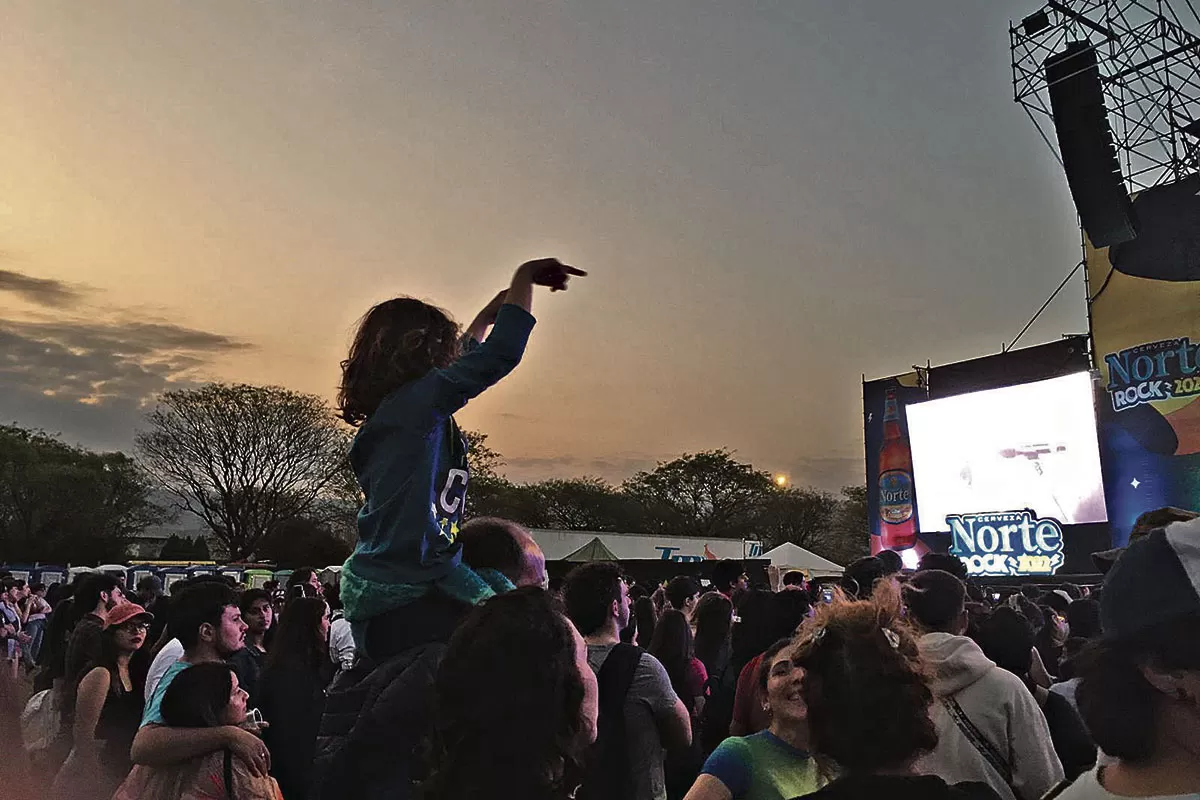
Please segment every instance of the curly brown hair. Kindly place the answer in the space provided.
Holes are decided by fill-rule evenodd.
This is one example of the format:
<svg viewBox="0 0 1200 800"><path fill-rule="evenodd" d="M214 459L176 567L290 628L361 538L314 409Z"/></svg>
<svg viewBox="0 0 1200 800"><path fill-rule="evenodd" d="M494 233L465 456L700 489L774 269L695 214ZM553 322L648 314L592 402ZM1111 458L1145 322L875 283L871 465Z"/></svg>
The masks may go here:
<svg viewBox="0 0 1200 800"><path fill-rule="evenodd" d="M832 604L821 605L796 635L794 660L805 669L802 691L807 705L812 748L819 759L845 773L868 773L902 766L937 746L937 732L929 713L933 696L912 629L903 618L899 591L891 581L880 581L869 600L848 601L839 590Z"/></svg>
<svg viewBox="0 0 1200 800"><path fill-rule="evenodd" d="M400 297L377 304L369 310L360 321L348 358L341 362L342 377L337 403L342 419L354 426L360 425L372 415L386 396L405 384L421 377L433 369L447 367L460 353L460 328L445 311L414 298Z"/></svg>

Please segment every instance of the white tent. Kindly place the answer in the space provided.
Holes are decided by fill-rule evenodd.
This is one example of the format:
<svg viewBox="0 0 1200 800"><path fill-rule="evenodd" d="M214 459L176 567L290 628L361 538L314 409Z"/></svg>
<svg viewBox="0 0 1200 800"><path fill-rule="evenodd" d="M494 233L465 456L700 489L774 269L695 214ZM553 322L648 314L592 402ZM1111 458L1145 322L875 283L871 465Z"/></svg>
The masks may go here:
<svg viewBox="0 0 1200 800"><path fill-rule="evenodd" d="M799 570L807 573L810 578L815 577L840 576L845 569L835 563L792 543L785 543L763 554L762 558L770 560L771 564L783 571L790 570Z"/></svg>

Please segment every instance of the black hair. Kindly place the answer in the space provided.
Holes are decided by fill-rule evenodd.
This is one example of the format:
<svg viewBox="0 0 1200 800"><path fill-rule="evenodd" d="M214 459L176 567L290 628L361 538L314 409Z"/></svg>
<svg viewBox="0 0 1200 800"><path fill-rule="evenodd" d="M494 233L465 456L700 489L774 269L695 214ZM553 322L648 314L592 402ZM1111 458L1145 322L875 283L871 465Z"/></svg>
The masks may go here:
<svg viewBox="0 0 1200 800"><path fill-rule="evenodd" d="M574 633L550 594L532 586L497 596L474 608L454 632L438 669L434 685L431 742L431 773L420 794L426 800L454 800L502 795L532 800L566 800L579 784L585 739L582 709L584 686L576 665Z"/></svg>
<svg viewBox="0 0 1200 800"><path fill-rule="evenodd" d="M930 552L925 554L919 561L917 571L940 570L951 574L965 582L968 577L968 573L965 562L958 557L945 553Z"/></svg>
<svg viewBox="0 0 1200 800"><path fill-rule="evenodd" d="M694 642L695 655L705 666L710 673L715 673L721 661L729 657L731 644L733 606L730 600L718 592L710 592L703 595L697 605L695 613L696 630Z"/></svg>
<svg viewBox="0 0 1200 800"><path fill-rule="evenodd" d="M229 704L232 691L233 667L223 662L209 662L193 665L181 671L172 679L161 701L161 713L166 726L186 728L216 727L224 725L223 716Z"/></svg>
<svg viewBox="0 0 1200 800"><path fill-rule="evenodd" d="M782 586L795 586L804 587L806 580L804 573L798 570L791 570L784 574L782 580Z"/></svg>
<svg viewBox="0 0 1200 800"><path fill-rule="evenodd" d="M609 619L612 602L620 600L620 584L623 579L620 570L615 564L604 562L592 562L575 568L567 576L563 587L562 594L568 616L583 636L591 635L603 628Z"/></svg>
<svg viewBox="0 0 1200 800"><path fill-rule="evenodd" d="M770 601L770 610L771 632L773 638L791 637L803 622L811 610L811 603L807 592L795 590L771 594Z"/></svg>
<svg viewBox="0 0 1200 800"><path fill-rule="evenodd" d="M902 556L894 550L886 549L876 554L876 557L880 562L883 568L884 576L892 575L901 572L904 568Z"/></svg>
<svg viewBox="0 0 1200 800"><path fill-rule="evenodd" d="M636 600L633 606L633 615L636 627L636 643L643 648L648 648L653 638L657 622L657 615L650 597L644 595Z"/></svg>
<svg viewBox="0 0 1200 800"><path fill-rule="evenodd" d="M979 623L976 641L986 656L1002 668L1026 680L1032 663L1032 651L1034 644L1034 631L1027 619L1013 608L1005 606L996 609Z"/></svg>
<svg viewBox="0 0 1200 800"><path fill-rule="evenodd" d="M1095 742L1105 754L1131 763L1143 763L1155 755L1161 704L1170 700L1150 683L1142 670L1147 667L1163 671L1200 670L1200 615L1187 615L1169 619L1152 626L1135 636L1122 639L1107 637L1090 642L1075 662L1080 682L1075 693L1080 713Z"/></svg>
<svg viewBox="0 0 1200 800"><path fill-rule="evenodd" d="M88 613L92 612L100 602L102 593L110 593L119 586L119 582L115 576L105 573L92 573L82 576L74 593L75 601L75 608L79 618Z"/></svg>
<svg viewBox="0 0 1200 800"><path fill-rule="evenodd" d="M286 589L289 596L292 596L292 591L296 586L303 585L311 587L309 584L310 578L317 574L316 568L308 567L299 567L292 572L289 576L286 583Z"/></svg>
<svg viewBox="0 0 1200 800"><path fill-rule="evenodd" d="M496 569L515 584L521 573L523 550L513 534L514 522L494 517L477 517L464 524L457 535L462 547L462 559L473 569Z"/></svg>
<svg viewBox="0 0 1200 800"><path fill-rule="evenodd" d="M696 596L700 591L700 586L694 578L686 575L681 575L673 578L667 583L665 590L668 602L676 610L682 611L687 601Z"/></svg>
<svg viewBox="0 0 1200 800"><path fill-rule="evenodd" d="M400 387L425 375L433 369L447 367L460 353L460 329L445 311L411 297L399 297L375 305L361 319L347 358L341 362L342 378L337 397L337 406L346 422L354 426L362 424L373 414L385 397Z"/></svg>
<svg viewBox="0 0 1200 800"><path fill-rule="evenodd" d="M46 585L39 581L40 582L35 582L29 585L30 593L36 593L40 591L46 590Z"/></svg>
<svg viewBox="0 0 1200 800"><path fill-rule="evenodd" d="M209 624L219 628L226 607L237 605L237 599L233 590L225 582L205 581L196 581L173 596L167 629L172 637L178 638L186 651L195 647L199 641L200 627L204 624Z"/></svg>
<svg viewBox="0 0 1200 800"><path fill-rule="evenodd" d="M939 570L922 570L913 575L902 589L902 596L910 618L926 630L948 632L961 616L965 607L966 593L964 583L952 574Z"/></svg>
<svg viewBox="0 0 1200 800"><path fill-rule="evenodd" d="M1088 639L1099 638L1102 634L1100 616L1100 604L1094 600L1086 599L1080 599L1073 602L1069 605L1066 615L1070 636Z"/></svg>
<svg viewBox="0 0 1200 800"><path fill-rule="evenodd" d="M265 670L271 670L285 665L318 674L323 675L331 665L327 641L322 639L319 628L320 622L327 610L327 605L323 599L306 597L290 600L281 615L281 621L266 659Z"/></svg>
<svg viewBox="0 0 1200 800"><path fill-rule="evenodd" d="M1068 612L1071 601L1055 591L1043 593L1037 600L1038 605L1049 607L1059 614L1065 616Z"/></svg>
<svg viewBox="0 0 1200 800"><path fill-rule="evenodd" d="M688 679L691 669L692 647L693 642L690 627L682 611L672 609L665 612L657 622L649 650L650 654L659 660L665 669L677 696L683 700L691 711L695 697L690 696L692 691L688 686Z"/></svg>
<svg viewBox="0 0 1200 800"><path fill-rule="evenodd" d="M865 598L870 596L877 581L885 577L885 569L880 559L874 556L868 556L856 560L847 566L840 581L840 585L847 596Z"/></svg>
<svg viewBox="0 0 1200 800"><path fill-rule="evenodd" d="M712 575L712 584L718 591L729 593L734 585L745 572L742 562L730 559L719 561L714 567Z"/></svg>
<svg viewBox="0 0 1200 800"><path fill-rule="evenodd" d="M270 594L263 589L250 588L241 593L238 602L239 610L244 614L250 611L254 604L259 601L264 600L270 603L272 599Z"/></svg>

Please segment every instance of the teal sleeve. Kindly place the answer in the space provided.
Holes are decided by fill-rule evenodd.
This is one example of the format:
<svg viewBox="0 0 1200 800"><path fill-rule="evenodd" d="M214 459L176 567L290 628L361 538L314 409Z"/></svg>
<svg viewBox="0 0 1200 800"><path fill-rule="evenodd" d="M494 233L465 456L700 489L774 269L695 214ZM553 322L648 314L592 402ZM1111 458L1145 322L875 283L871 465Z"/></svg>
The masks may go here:
<svg viewBox="0 0 1200 800"><path fill-rule="evenodd" d="M702 768L701 773L710 775L721 781L730 792L734 800L745 796L750 788L751 779L750 756L749 749L744 740L736 736L724 740L709 757Z"/></svg>
<svg viewBox="0 0 1200 800"><path fill-rule="evenodd" d="M164 725L165 721L162 715L161 708L162 701L169 686L176 676L189 665L185 662L179 661L171 665L160 680L144 709L142 720L139 727L144 727L148 725Z"/></svg>

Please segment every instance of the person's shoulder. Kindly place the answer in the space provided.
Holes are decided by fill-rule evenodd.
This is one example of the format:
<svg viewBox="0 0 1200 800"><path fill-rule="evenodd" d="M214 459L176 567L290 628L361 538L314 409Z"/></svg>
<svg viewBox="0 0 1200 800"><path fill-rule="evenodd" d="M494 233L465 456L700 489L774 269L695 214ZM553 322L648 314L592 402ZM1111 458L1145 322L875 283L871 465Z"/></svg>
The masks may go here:
<svg viewBox="0 0 1200 800"><path fill-rule="evenodd" d="M655 677L667 675L666 670L659 659L647 651L641 651L636 673L634 678L645 676L651 676Z"/></svg>
<svg viewBox="0 0 1200 800"><path fill-rule="evenodd" d="M168 666L159 683L157 689L158 693L162 694L171 681L181 672L192 665L184 660L176 660Z"/></svg>
<svg viewBox="0 0 1200 800"><path fill-rule="evenodd" d="M981 687L985 687L991 693L1002 694L1009 698L1032 699L1030 691L1023 680L1013 673L997 665L993 664L980 678L976 683Z"/></svg>
<svg viewBox="0 0 1200 800"><path fill-rule="evenodd" d="M722 741L713 752L715 754L719 753L725 756L734 756L741 757L749 754L753 743L760 734L751 734L753 735L743 737L737 736L729 736Z"/></svg>

